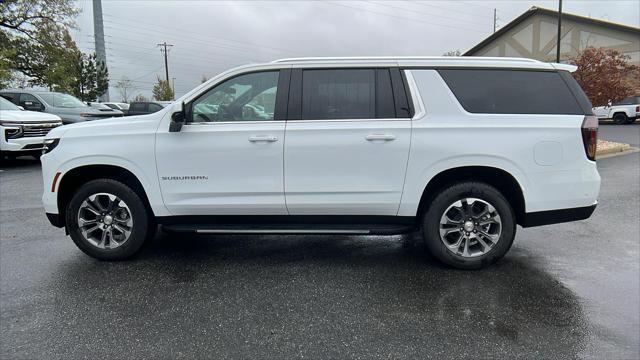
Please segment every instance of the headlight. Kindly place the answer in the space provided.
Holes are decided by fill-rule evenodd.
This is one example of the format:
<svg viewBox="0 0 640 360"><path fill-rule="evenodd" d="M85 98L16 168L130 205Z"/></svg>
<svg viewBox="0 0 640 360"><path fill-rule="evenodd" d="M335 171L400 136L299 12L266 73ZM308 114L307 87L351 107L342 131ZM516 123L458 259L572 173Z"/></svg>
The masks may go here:
<svg viewBox="0 0 640 360"><path fill-rule="evenodd" d="M48 153L52 151L59 143L60 139L58 138L54 139L45 139L43 143L43 147L42 152L43 155Z"/></svg>
<svg viewBox="0 0 640 360"><path fill-rule="evenodd" d="M2 124L4 128L5 138L8 139L13 139L21 137L23 134L23 128L21 125L15 124Z"/></svg>

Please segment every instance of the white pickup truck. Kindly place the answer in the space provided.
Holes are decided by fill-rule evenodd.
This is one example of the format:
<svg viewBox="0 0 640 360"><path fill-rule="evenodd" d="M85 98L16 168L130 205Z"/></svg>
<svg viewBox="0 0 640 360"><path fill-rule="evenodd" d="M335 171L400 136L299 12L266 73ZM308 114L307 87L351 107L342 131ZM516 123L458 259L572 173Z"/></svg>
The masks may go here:
<svg viewBox="0 0 640 360"><path fill-rule="evenodd" d="M636 122L634 121L640 117L640 96L631 96L615 103L593 108L593 111L599 120L608 120L612 119L616 124L621 125Z"/></svg>

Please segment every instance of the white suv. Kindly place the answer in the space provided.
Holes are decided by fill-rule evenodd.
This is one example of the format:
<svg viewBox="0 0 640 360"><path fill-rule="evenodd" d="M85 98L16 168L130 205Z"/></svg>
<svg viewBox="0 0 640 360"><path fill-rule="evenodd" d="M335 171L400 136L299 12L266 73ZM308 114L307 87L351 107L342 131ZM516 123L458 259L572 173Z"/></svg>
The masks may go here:
<svg viewBox="0 0 640 360"><path fill-rule="evenodd" d="M18 156L29 155L39 158L42 151L44 136L52 129L62 125L61 118L56 115L24 110L9 101L0 95L0 159L9 158L13 158Z"/></svg>
<svg viewBox="0 0 640 360"><path fill-rule="evenodd" d="M428 249L441 261L459 268L480 268L504 256L512 244L518 223L524 227L585 219L595 210L600 184L595 158L597 119L592 115L590 103L569 72L576 67L525 59L448 57L444 58L335 58L289 59L232 69L206 82L161 111L148 115L69 125L50 132L43 157L44 206L51 224L64 228L82 251L99 259L117 260L132 257L160 224L168 231L203 233L266 233L397 234L421 229Z"/></svg>

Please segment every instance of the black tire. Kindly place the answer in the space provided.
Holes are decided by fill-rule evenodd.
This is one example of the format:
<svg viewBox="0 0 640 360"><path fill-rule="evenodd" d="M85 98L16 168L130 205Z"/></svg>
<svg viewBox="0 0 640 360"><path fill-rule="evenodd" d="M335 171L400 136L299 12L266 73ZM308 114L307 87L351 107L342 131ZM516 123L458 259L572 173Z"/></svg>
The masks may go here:
<svg viewBox="0 0 640 360"><path fill-rule="evenodd" d="M628 120L627 116L623 113L616 113L615 115L614 113L613 119L614 123L618 125L623 125L627 123L628 121Z"/></svg>
<svg viewBox="0 0 640 360"><path fill-rule="evenodd" d="M503 257L511 247L516 233L516 223L515 214L510 204L498 190L488 184L477 182L462 182L446 188L435 197L424 216L423 221L423 235L426 246L432 255L442 262L453 267L461 269L477 269L485 267L495 262ZM449 206L464 198L475 198L485 201L494 207L501 219L501 232L496 243L490 250L483 254L475 257L464 257L449 250L440 237L440 221Z"/></svg>
<svg viewBox="0 0 640 360"><path fill-rule="evenodd" d="M67 228L72 239L79 249L88 255L100 260L114 261L127 259L135 255L143 246L148 237L154 234L153 228L155 224L147 210L144 203L138 194L125 184L115 180L109 179L99 179L88 182L80 187L72 197L66 209L65 216L65 220ZM90 196L97 193L108 193L116 196L126 203L131 213L133 220L133 224L129 238L121 245L113 249L102 249L90 243L83 235L79 228L77 217L81 204Z"/></svg>
<svg viewBox="0 0 640 360"><path fill-rule="evenodd" d="M635 123L636 119L637 118L628 118L627 120L627 124L631 124Z"/></svg>

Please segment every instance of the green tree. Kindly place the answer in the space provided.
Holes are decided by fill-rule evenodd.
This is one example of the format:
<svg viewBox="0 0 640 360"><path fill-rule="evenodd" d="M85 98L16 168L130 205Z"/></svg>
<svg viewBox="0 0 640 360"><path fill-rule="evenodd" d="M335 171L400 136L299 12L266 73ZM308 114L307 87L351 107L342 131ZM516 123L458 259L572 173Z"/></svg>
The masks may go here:
<svg viewBox="0 0 640 360"><path fill-rule="evenodd" d="M72 82L70 69L74 64L69 62L78 50L76 45L69 35L68 29L74 26L74 18L78 11L73 5L73 0L10 0L0 2L0 87L12 79L14 72L19 72L29 77L32 84L46 86L53 89L59 88L62 90L69 87Z"/></svg>
<svg viewBox="0 0 640 360"><path fill-rule="evenodd" d="M169 101L173 99L173 91L168 81L160 79L161 78L157 77L157 81L153 88L152 92L154 100L163 101Z"/></svg>
<svg viewBox="0 0 640 360"><path fill-rule="evenodd" d="M108 86L108 71L103 62L97 60L95 53L88 55L78 52L75 57L74 62L73 86L71 91L75 96L84 101L95 101L97 97L105 92Z"/></svg>

